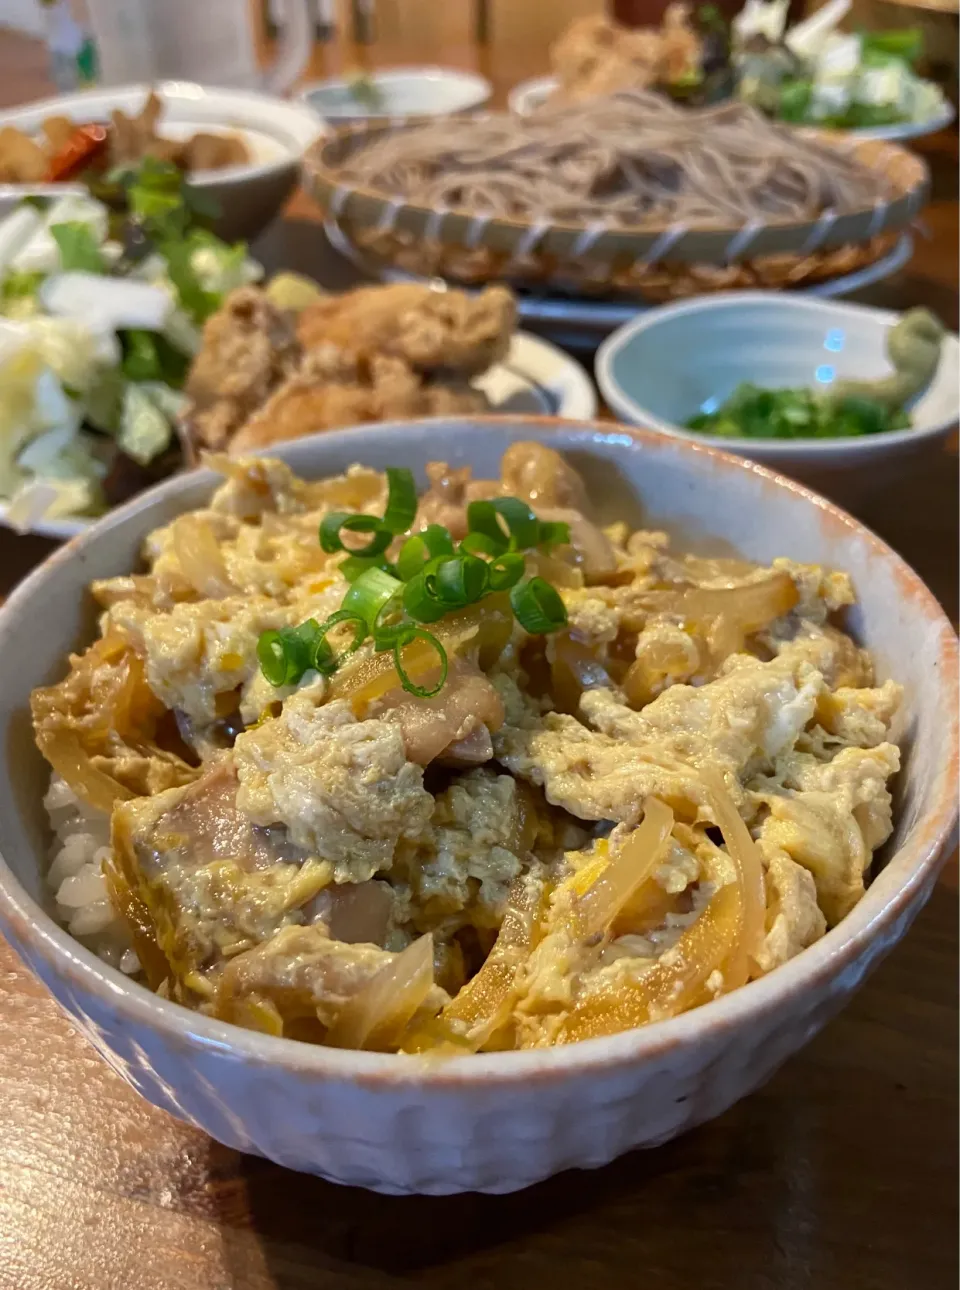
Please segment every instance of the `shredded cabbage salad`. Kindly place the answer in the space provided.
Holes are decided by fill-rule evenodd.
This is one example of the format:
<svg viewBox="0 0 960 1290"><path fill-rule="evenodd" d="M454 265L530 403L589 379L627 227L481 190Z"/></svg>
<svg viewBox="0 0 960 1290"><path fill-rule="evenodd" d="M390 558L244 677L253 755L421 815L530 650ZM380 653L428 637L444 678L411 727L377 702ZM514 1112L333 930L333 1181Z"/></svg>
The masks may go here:
<svg viewBox="0 0 960 1290"><path fill-rule="evenodd" d="M179 446L174 425L186 402L181 389L191 360L199 347L202 325L230 291L263 276L243 243L228 245L203 226L208 215L174 167L147 157L138 167L113 173L99 191L50 199L27 198L0 222L0 498L7 502L7 520L24 530L41 520L98 514L109 504L111 472L121 464L159 473L178 464Z"/></svg>

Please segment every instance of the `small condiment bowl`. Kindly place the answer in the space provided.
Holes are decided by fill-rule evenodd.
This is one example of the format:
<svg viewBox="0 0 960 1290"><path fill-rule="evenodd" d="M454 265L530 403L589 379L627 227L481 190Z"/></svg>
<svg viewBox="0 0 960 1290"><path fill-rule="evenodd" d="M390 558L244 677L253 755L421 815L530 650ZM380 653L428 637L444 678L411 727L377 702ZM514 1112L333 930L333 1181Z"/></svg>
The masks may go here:
<svg viewBox="0 0 960 1290"><path fill-rule="evenodd" d="M491 478L508 444L536 436L566 455L583 474L601 519L671 529L687 549L736 551L762 562L780 554L849 571L860 598L848 627L874 653L879 678L896 677L905 689L893 837L878 856L867 893L836 928L777 970L705 1006L639 1029L567 1046L441 1060L327 1048L241 1029L173 1004L104 964L53 921L44 907L50 841L41 804L50 773L33 744L28 705L31 689L63 677L67 654L91 639L95 616L86 591L91 580L135 570L146 534L206 502L218 479L207 469L177 476L115 511L57 552L11 594L0 616L0 930L105 1060L147 1099L232 1147L340 1182L395 1193L517 1190L567 1168L598 1166L635 1147L653 1147L717 1115L758 1086L826 1024L903 934L932 891L957 815L957 639L937 602L901 558L849 515L781 476L696 443L599 422L563 423L551 418L502 417L393 423L303 438L276 452L304 477L320 478L361 462L378 469L403 461L424 484L426 463L439 458Z"/></svg>
<svg viewBox="0 0 960 1290"><path fill-rule="evenodd" d="M355 88L358 77L337 77L307 84L299 91L299 100L325 121L342 123L373 118L412 120L448 115L474 110L484 105L492 96L492 84L482 76L459 70L433 66L378 69L363 78L372 93L367 101Z"/></svg>
<svg viewBox="0 0 960 1290"><path fill-rule="evenodd" d="M887 333L901 315L850 303L778 292L730 292L706 296L649 311L611 334L597 351L595 375L606 402L620 419L664 435L712 445L784 472L834 495L849 496L850 472L858 472L858 485L869 486L903 465L905 458L927 451L956 425L960 406L960 343L953 333L945 335L938 370L930 386L907 408L913 423L910 429L850 438L826 439L788 439L718 438L684 427L691 416L719 407L742 381L768 388L807 387L826 391L839 379L874 379L892 371L885 349Z"/></svg>
<svg viewBox="0 0 960 1290"><path fill-rule="evenodd" d="M215 231L229 240L254 238L272 221L298 183L302 156L325 130L315 114L303 105L253 91L215 88L187 82L168 81L152 86L144 84L92 89L45 99L14 109L0 111L0 129L8 125L29 134L39 133L44 119L63 115L78 122L108 122L114 108L132 116L139 112L152 89L164 103L157 132L172 139L185 139L198 132L240 135L252 159L248 163L221 169L193 172L189 184L220 208ZM76 185L0 183L0 214L29 195L61 195Z"/></svg>

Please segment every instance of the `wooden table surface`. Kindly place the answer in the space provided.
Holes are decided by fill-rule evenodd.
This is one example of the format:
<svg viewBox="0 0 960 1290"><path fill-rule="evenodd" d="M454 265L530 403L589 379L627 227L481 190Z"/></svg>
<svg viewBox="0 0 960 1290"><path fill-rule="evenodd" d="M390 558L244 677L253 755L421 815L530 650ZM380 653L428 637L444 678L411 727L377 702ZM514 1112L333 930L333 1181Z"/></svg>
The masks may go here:
<svg viewBox="0 0 960 1290"><path fill-rule="evenodd" d="M867 983L851 1007L760 1091L715 1122L655 1151L635 1153L598 1172L568 1174L513 1197L388 1198L337 1187L228 1150L144 1103L75 1035L45 992L0 941L0 1290L301 1290L317 1287L381 1290L396 1286L522 1290L540 1279L561 1290L795 1290L954 1290L957 1284L957 885L955 856L926 909L896 952ZM493 43L480 51L469 42L469 6L436 6L429 0L382 5L382 43L359 55L338 45L317 51L314 74L357 62L443 61L482 69L495 81L499 98L514 80L545 70L545 46L559 25L590 5L574 0L536 7L502 1L493 7ZM957 464L955 443L861 509L861 515L913 562L957 621ZM923 217L929 232L908 269L868 294L870 301L898 309L923 302L957 327L957 136L944 135L921 144L934 170L934 200ZM347 285L351 274L324 244L308 200L299 197L260 253L318 273L329 286ZM45 93L43 55L35 44L0 30L0 102L16 103ZM49 543L1 533L0 591L5 591L49 550Z"/></svg>

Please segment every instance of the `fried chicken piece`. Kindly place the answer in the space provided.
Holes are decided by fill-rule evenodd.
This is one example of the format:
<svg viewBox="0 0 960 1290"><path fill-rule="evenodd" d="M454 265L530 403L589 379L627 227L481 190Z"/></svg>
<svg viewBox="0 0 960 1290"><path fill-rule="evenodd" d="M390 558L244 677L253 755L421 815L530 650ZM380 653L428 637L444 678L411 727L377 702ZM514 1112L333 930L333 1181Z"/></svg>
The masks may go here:
<svg viewBox="0 0 960 1290"><path fill-rule="evenodd" d="M333 345L325 345L308 353L300 367L236 433L229 445L230 453L243 453L319 431L384 420L487 411L487 397L463 382L428 382L399 358L379 354L367 355L346 352Z"/></svg>
<svg viewBox="0 0 960 1290"><path fill-rule="evenodd" d="M364 287L321 301L303 311L298 321L298 333L305 350L329 342L353 353L375 353L401 360L420 373L444 371L464 377L476 376L506 356L517 317L514 296L504 287L491 287L474 296L457 290L437 290L414 283Z"/></svg>
<svg viewBox="0 0 960 1290"><path fill-rule="evenodd" d="M670 84L700 69L702 53L702 40L690 22L688 6L681 2L668 5L660 28L627 29L604 17L588 17L572 24L551 49L551 62L561 86L555 99L562 103L574 103L623 90L644 90L659 84Z"/></svg>
<svg viewBox="0 0 960 1290"><path fill-rule="evenodd" d="M28 135L12 126L0 127L0 182L21 183L39 182L46 178L49 162L46 152Z"/></svg>
<svg viewBox="0 0 960 1290"><path fill-rule="evenodd" d="M294 371L301 357L292 322L284 312L276 308L261 289L245 286L231 293L221 308L204 325L202 347L190 369L185 388L193 403L190 419L190 433L195 446L222 450L233 435Z"/></svg>

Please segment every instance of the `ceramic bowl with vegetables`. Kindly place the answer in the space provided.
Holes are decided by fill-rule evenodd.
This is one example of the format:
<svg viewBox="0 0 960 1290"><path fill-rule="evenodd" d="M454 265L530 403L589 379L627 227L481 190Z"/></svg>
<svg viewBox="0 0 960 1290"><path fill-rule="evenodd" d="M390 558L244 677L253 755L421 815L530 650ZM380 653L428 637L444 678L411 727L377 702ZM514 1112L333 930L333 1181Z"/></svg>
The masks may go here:
<svg viewBox="0 0 960 1290"><path fill-rule="evenodd" d="M0 498L6 523L60 537L75 531L75 515L95 515L179 468L181 451L175 427L185 402L182 387L204 323L231 290L260 278L263 270L248 256L244 242L227 243L206 227L203 203L172 164L149 158L98 183L99 198L86 191L24 200L0 221Z"/></svg>
<svg viewBox="0 0 960 1290"><path fill-rule="evenodd" d="M215 231L229 239L257 236L277 213L297 183L302 155L323 129L315 114L304 106L254 92L212 88L186 82L164 82L154 86L140 84L80 91L0 112L0 211L31 193L55 196L91 177L121 166L136 165L146 157L172 162L187 175L192 190L218 207Z"/></svg>
<svg viewBox="0 0 960 1290"><path fill-rule="evenodd" d="M936 84L919 76L915 68L924 51L923 32L918 28L849 32L838 30L851 8L852 0L832 0L798 25L786 29L788 0L748 0L732 25L732 43L740 97L772 116L791 123L854 131L861 137L900 140L926 135L951 123L954 109Z"/></svg>
<svg viewBox="0 0 960 1290"><path fill-rule="evenodd" d="M944 437L958 421L960 344L926 309L902 315L851 304L771 292L720 294L653 310L612 334L597 353L596 376L606 401L621 419L668 435L707 442L818 484L840 471L872 480L880 464L895 464Z"/></svg>

